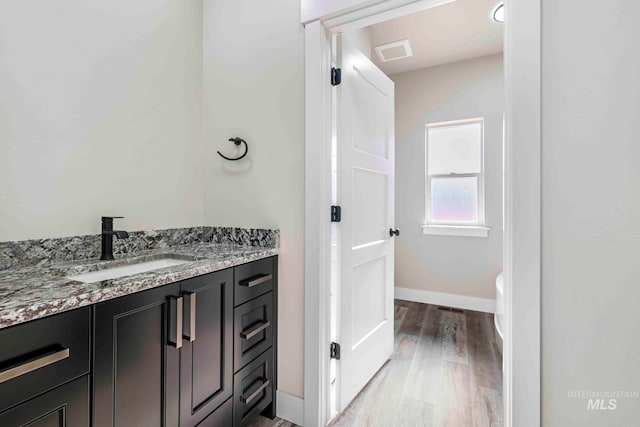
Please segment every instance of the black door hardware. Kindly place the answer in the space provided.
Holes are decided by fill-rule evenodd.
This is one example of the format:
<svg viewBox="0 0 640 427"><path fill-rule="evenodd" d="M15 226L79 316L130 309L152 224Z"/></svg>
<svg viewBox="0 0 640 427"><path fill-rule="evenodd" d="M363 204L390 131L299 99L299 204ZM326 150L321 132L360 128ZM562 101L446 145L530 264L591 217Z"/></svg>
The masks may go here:
<svg viewBox="0 0 640 427"><path fill-rule="evenodd" d="M390 227L389 232L390 237L393 237L395 235L397 238L400 234L399 228L398 230L396 227L395 231L392 227L391 229Z"/></svg>
<svg viewBox="0 0 640 427"><path fill-rule="evenodd" d="M331 342L330 347L330 358L333 359L340 360L340 344L339 344L335 342Z"/></svg>
<svg viewBox="0 0 640 427"><path fill-rule="evenodd" d="M341 206L331 206L331 222L340 222L341 220Z"/></svg>
<svg viewBox="0 0 640 427"><path fill-rule="evenodd" d="M336 86L340 84L341 82L341 69L339 68L332 67L331 70L331 84L332 86Z"/></svg>
<svg viewBox="0 0 640 427"><path fill-rule="evenodd" d="M234 161L240 160L241 159L245 157L248 153L248 146L245 140L241 138L237 137L234 137L229 139L230 142L232 142L237 146L244 144L245 152L240 156L236 158L231 158L224 155L219 151L216 152L223 158L227 160Z"/></svg>

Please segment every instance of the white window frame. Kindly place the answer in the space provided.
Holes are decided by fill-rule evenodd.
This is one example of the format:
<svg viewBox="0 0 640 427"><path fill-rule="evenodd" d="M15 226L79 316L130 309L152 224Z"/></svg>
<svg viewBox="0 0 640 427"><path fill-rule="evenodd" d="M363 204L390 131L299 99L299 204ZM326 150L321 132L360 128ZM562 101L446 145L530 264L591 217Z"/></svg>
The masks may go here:
<svg viewBox="0 0 640 427"><path fill-rule="evenodd" d="M431 123L425 124L425 165L424 169L425 179L425 224L422 226L423 234L432 235L483 237L488 237L489 228L486 227L485 216L485 194L484 183L485 179L484 154L484 118L479 117L475 118ZM428 171L429 135L429 130L435 128L447 127L473 123L479 123L481 128L480 143L480 173L472 173L437 175L430 176ZM434 178L452 178L455 177L477 177L477 210L478 216L476 222L466 222L436 221L431 218L431 180Z"/></svg>

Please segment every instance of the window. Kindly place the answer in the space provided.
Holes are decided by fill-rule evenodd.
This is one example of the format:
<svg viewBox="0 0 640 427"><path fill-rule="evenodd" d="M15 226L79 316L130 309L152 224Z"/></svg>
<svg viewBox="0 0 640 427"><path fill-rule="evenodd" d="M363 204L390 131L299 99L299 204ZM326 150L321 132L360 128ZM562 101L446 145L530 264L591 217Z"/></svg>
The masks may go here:
<svg viewBox="0 0 640 427"><path fill-rule="evenodd" d="M485 228L484 207L483 129L484 123L482 118L430 124L426 125L426 223L423 227L424 234L457 235L487 237L489 228Z"/></svg>

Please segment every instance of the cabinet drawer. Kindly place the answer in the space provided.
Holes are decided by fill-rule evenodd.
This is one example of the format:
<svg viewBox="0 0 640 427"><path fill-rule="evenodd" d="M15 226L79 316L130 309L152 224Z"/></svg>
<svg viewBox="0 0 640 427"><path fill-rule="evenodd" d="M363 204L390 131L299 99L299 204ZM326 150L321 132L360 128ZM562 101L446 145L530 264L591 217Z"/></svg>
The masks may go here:
<svg viewBox="0 0 640 427"><path fill-rule="evenodd" d="M256 357L273 345L273 331L275 327L273 316L273 291L266 294L235 308L234 313L234 370L237 371Z"/></svg>
<svg viewBox="0 0 640 427"><path fill-rule="evenodd" d="M269 291L273 290L274 276L274 268L273 266L274 258L272 257L237 266L234 270L234 286L235 290L234 301L234 306L237 306Z"/></svg>
<svg viewBox="0 0 640 427"><path fill-rule="evenodd" d="M211 414L196 426L199 427L229 427L233 425L232 419L233 417L233 400L234 399L230 398Z"/></svg>
<svg viewBox="0 0 640 427"><path fill-rule="evenodd" d="M4 427L16 427L20 426L39 427L85 427L90 425L89 412L89 375L84 376L19 405L5 412L0 414L0 425Z"/></svg>
<svg viewBox="0 0 640 427"><path fill-rule="evenodd" d="M0 330L0 402L0 411L4 410L77 377L89 373L90 367L90 306Z"/></svg>
<svg viewBox="0 0 640 427"><path fill-rule="evenodd" d="M273 351L270 349L264 353L240 371L234 377L234 427L250 425L257 415L261 413L273 400L273 396L275 388L275 382L273 360Z"/></svg>

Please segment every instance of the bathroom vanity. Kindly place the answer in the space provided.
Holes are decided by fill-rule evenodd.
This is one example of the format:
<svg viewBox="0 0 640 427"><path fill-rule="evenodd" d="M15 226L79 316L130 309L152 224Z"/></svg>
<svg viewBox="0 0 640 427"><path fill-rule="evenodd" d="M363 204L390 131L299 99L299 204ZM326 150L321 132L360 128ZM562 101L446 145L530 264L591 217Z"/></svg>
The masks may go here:
<svg viewBox="0 0 640 427"><path fill-rule="evenodd" d="M260 413L273 419L276 407L277 311L277 249L229 247L222 254L214 244L171 251L175 256L196 253L193 260L177 266L92 284L83 284L58 278L50 280L58 285L47 299L48 283L30 289L34 307L38 307L38 296L48 304L44 318L42 307L35 309L37 319L24 321L30 313L22 311L13 325L8 325L10 308L0 306L0 390L0 425L5 426L153 426L248 426ZM64 296L64 282L68 285L69 299L79 307L69 310L55 296ZM0 277L0 294L4 284L16 276Z"/></svg>

